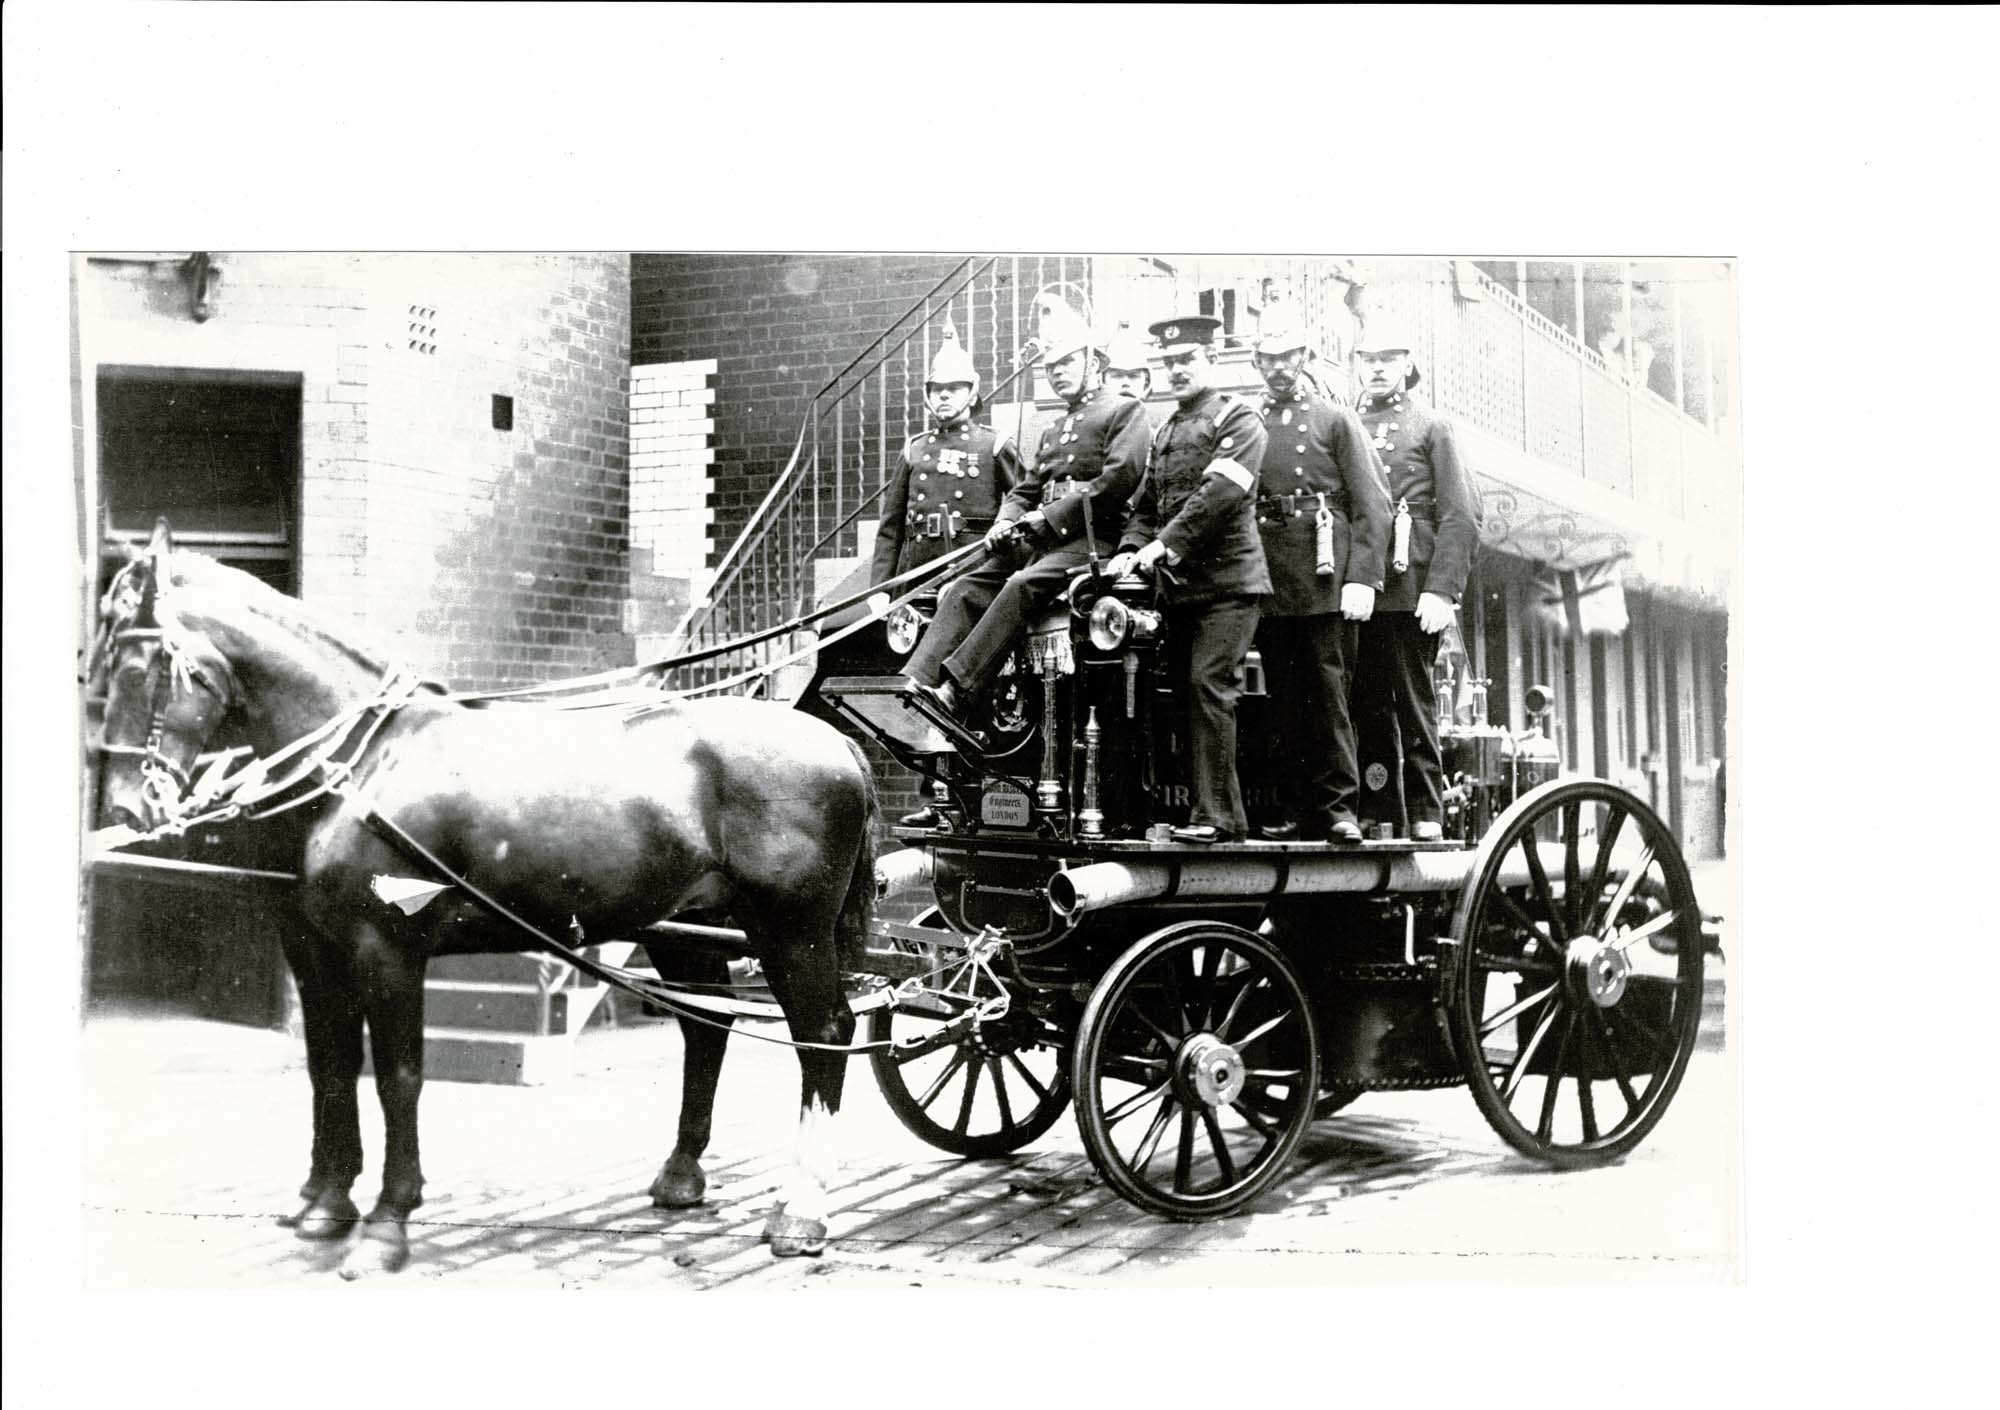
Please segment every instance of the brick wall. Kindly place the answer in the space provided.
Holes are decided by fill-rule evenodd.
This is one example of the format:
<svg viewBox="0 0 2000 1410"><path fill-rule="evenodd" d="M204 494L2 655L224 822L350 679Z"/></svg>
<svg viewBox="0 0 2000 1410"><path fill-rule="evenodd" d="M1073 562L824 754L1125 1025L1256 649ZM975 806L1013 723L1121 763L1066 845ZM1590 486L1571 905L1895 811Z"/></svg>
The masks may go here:
<svg viewBox="0 0 2000 1410"><path fill-rule="evenodd" d="M812 393L953 269L958 257L737 254L635 254L632 261L633 363L715 359L714 553L724 553L789 457ZM958 333L969 336L963 319Z"/></svg>
<svg viewBox="0 0 2000 1410"><path fill-rule="evenodd" d="M371 625L389 635L410 663L470 688L498 688L598 670L633 660L624 618L628 587L628 462L629 272L624 255L443 254L373 256L366 272L371 335L366 366L367 498L363 543Z"/></svg>
<svg viewBox="0 0 2000 1410"><path fill-rule="evenodd" d="M627 595L627 377L630 343L629 257L622 255L239 254L217 253L210 317L195 322L176 259L85 259L79 264L78 317L87 470L95 470L94 383L98 366L297 373L301 390L298 550L300 596L352 618L372 642L396 650L410 665L470 688L494 688L582 672L633 659L622 619ZM493 396L512 398L512 430L495 430Z"/></svg>
<svg viewBox="0 0 2000 1410"><path fill-rule="evenodd" d="M636 655L643 661L669 654L671 636L694 594L704 588L705 565L714 548L710 507L714 390L706 384L717 367L714 359L634 365L631 377L631 577Z"/></svg>

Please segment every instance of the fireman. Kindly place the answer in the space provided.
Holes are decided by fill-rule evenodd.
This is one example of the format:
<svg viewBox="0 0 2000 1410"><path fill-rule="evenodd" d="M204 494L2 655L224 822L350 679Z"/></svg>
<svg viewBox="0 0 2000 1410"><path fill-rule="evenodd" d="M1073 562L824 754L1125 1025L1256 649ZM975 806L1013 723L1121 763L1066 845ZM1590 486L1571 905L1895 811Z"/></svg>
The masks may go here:
<svg viewBox="0 0 2000 1410"><path fill-rule="evenodd" d="M1275 305L1261 320L1252 359L1268 390L1261 408L1269 439L1261 471L1256 517L1272 581L1257 635L1275 715L1280 785L1299 791L1287 800L1293 814L1259 830L1269 840L1362 841L1356 810L1360 785L1355 728L1348 702L1361 625L1370 619L1382 584L1392 509L1384 473L1357 414L1330 401L1308 375L1309 341L1291 305Z"/></svg>
<svg viewBox="0 0 2000 1410"><path fill-rule="evenodd" d="M1360 659L1352 700L1364 760L1371 761L1361 808L1370 821L1396 822L1398 815L1392 772L1400 753L1402 809L1412 840L1436 840L1442 836L1443 783L1433 675L1443 631L1453 618L1477 549L1482 510L1477 489L1459 459L1451 426L1411 390L1420 379L1409 335L1386 313L1368 318L1353 353L1361 387L1360 418L1386 471L1391 505L1390 544L1384 584L1372 617L1361 626Z"/></svg>
<svg viewBox="0 0 2000 1410"><path fill-rule="evenodd" d="M1152 373L1145 341L1122 324L1107 342L1106 386L1114 393L1144 402L1150 394L1152 386Z"/></svg>
<svg viewBox="0 0 2000 1410"><path fill-rule="evenodd" d="M1146 470L1150 424L1139 402L1110 393L1102 384L1104 348L1078 316L1058 304L1042 313L1039 352L1050 384L1067 410L1041 433L1034 466L1004 499L986 540L992 555L978 569L950 583L940 599L936 616L913 654L906 671L916 687L949 713L958 714L998 673L1016 639L1102 546L1115 543L1125 524L1127 503Z"/></svg>
<svg viewBox="0 0 2000 1410"><path fill-rule="evenodd" d="M1009 436L974 422L980 381L970 353L959 343L953 325L945 323L942 345L932 359L924 387L925 400L933 421L926 432L905 444L882 501L880 526L874 545L870 583L878 584L982 538L997 516L999 505L1020 476L1019 456Z"/></svg>
<svg viewBox="0 0 2000 1410"><path fill-rule="evenodd" d="M1114 577L1133 567L1164 572L1171 643L1187 675L1193 806L1188 824L1171 830L1176 841L1204 844L1239 840L1248 830L1236 766L1236 709L1244 684L1244 661L1256 630L1260 602L1272 586L1255 520L1255 494L1266 445L1265 425L1248 402L1214 388L1210 344L1220 322L1212 317L1190 316L1153 324L1177 409L1154 436L1150 470L1109 571Z"/></svg>

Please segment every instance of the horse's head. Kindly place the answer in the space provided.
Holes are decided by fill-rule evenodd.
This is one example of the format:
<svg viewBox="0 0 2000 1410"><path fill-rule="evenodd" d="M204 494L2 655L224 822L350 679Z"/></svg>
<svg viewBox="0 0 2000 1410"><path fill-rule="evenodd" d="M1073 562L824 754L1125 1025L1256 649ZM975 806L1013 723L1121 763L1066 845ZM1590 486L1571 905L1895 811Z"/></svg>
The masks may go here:
<svg viewBox="0 0 2000 1410"><path fill-rule="evenodd" d="M229 662L208 638L186 626L172 611L171 533L162 518L147 549L117 574L100 603L100 632L90 671L92 682L102 680L106 699L101 750L105 758L99 825L119 823L145 831L170 818L191 780L191 767L235 698L237 687Z"/></svg>

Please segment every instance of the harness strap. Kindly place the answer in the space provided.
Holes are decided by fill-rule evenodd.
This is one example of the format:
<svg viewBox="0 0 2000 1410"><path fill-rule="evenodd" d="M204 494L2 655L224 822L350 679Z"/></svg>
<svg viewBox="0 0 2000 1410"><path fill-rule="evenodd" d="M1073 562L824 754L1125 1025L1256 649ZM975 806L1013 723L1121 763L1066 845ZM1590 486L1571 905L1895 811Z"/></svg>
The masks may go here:
<svg viewBox="0 0 2000 1410"><path fill-rule="evenodd" d="M362 818L363 825L433 877L458 887L490 913L521 931L549 953L560 958L582 973L649 1002L658 1004L682 1018L728 1029L732 1024L700 1013L662 988L648 985L565 944L502 904L499 900L451 870L425 846L390 819L371 807ZM894 1040L839 1045L750 1034L744 1035L784 1046L854 1055L881 1051L943 1046L953 1026L948 1023L939 1033L900 1043ZM985 1005L964 1015L962 1021L985 1021L988 1015ZM976 954L969 963L985 964Z"/></svg>

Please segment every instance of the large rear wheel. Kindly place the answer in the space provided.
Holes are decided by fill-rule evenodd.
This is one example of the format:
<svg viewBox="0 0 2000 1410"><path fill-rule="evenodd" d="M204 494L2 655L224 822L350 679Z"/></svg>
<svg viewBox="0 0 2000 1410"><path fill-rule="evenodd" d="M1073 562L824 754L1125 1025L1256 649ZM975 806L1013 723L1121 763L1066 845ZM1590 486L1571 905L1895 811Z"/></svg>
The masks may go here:
<svg viewBox="0 0 2000 1410"><path fill-rule="evenodd" d="M1133 1204L1171 1218L1194 1219L1218 1216L1244 1206L1280 1178L1315 1112L1319 1092L1317 1032L1305 984L1285 953L1266 938L1227 924L1195 921L1169 927L1137 942L1114 961L1094 989L1079 1026L1072 1070L1079 1124L1090 1157L1109 1185Z"/></svg>
<svg viewBox="0 0 2000 1410"><path fill-rule="evenodd" d="M1454 919L1448 1022L1475 1101L1496 1132L1519 1152L1557 1167L1585 1166L1623 1156L1653 1130L1677 1090L1696 1042L1702 1004L1704 948L1700 913L1686 865L1670 832L1652 810L1624 790L1595 779L1547 783L1523 796L1497 819L1477 853Z"/></svg>

